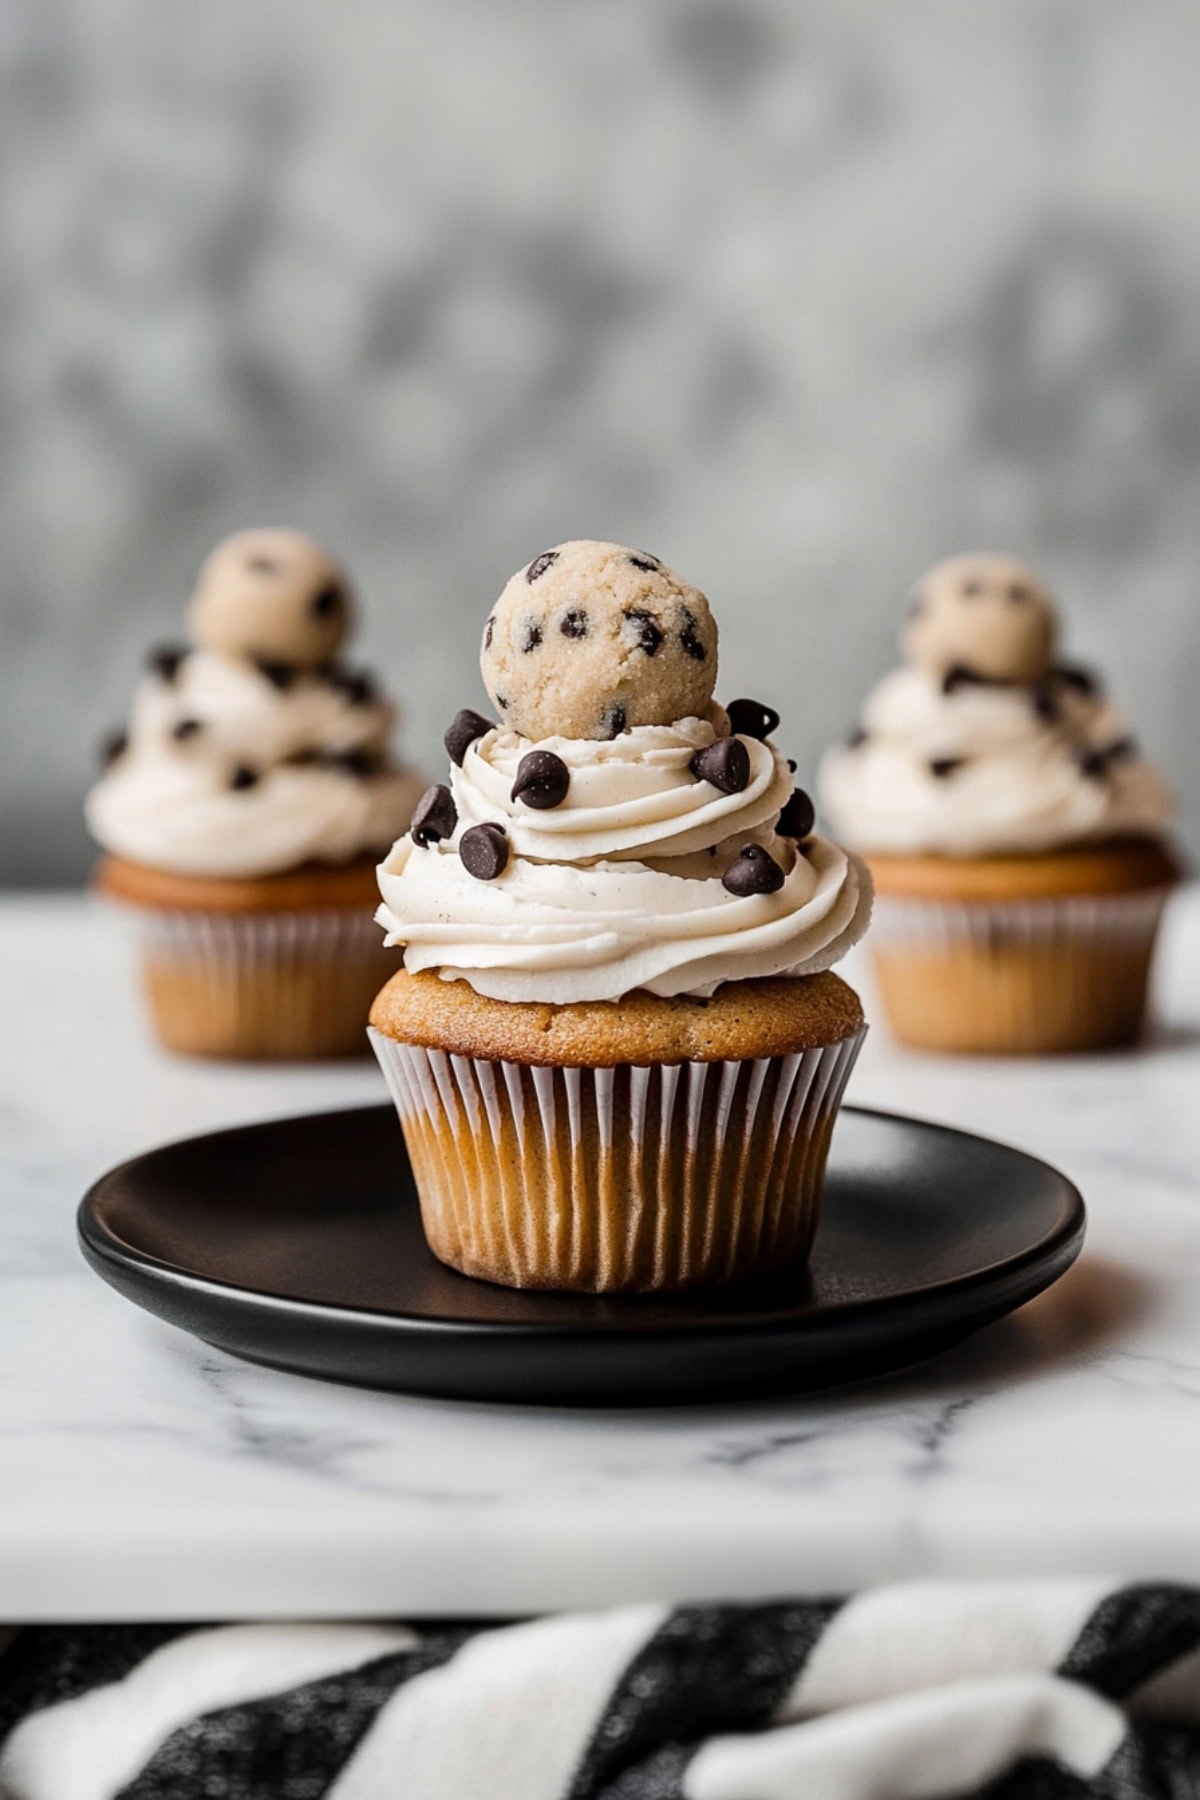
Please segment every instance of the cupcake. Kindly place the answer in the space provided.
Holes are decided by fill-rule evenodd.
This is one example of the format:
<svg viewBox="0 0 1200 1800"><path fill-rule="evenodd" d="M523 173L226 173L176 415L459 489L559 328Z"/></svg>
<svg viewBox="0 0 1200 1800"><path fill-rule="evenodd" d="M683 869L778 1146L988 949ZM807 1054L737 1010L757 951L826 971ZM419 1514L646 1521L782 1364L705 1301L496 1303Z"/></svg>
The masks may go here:
<svg viewBox="0 0 1200 1800"><path fill-rule="evenodd" d="M171 1049L202 1055L263 1058L324 1056L359 1050L372 997L396 958L386 956L373 923L375 860L407 823L422 783L388 758L393 712L369 675L338 660L353 611L346 575L316 541L299 531L252 529L219 544L202 569L187 615L193 645L155 648L135 694L130 726L106 745L104 770L86 798L88 828L107 853L97 870L99 891L121 903L140 925L143 982L159 1039Z"/></svg>
<svg viewBox="0 0 1200 1800"><path fill-rule="evenodd" d="M904 664L873 689L850 744L826 753L819 775L822 807L838 835L867 858L879 897L872 949L883 1001L896 1034L908 1044L937 1050L1033 1053L1088 1050L1128 1043L1142 1027L1153 948L1165 899L1181 870L1164 834L1173 807L1169 792L1093 673L1057 659L1054 605L1030 568L1010 557L968 554L940 563L917 584L903 636Z"/></svg>
<svg viewBox="0 0 1200 1800"><path fill-rule="evenodd" d="M405 960L372 1007L372 1038L401 1117L432 1251L458 1271L509 1286L601 1292L675 1289L802 1263L811 1245L833 1122L865 1029L857 995L830 970L867 925L870 885L860 861L813 833L813 807L770 737L779 715L751 699L716 705L717 629L706 598L651 556L613 544L577 541L546 551L511 579L483 627L482 676L500 722L464 710L446 733L450 782L428 790L379 872L381 925Z"/></svg>

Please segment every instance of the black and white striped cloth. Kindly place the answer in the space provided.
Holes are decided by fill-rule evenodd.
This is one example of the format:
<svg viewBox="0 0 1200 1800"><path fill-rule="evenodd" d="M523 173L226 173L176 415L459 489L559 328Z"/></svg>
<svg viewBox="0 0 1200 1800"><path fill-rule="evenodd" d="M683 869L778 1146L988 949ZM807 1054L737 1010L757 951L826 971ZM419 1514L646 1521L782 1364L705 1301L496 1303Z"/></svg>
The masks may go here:
<svg viewBox="0 0 1200 1800"><path fill-rule="evenodd" d="M1171 1586L1061 1581L999 1584L921 1583L881 1587L844 1600L800 1600L758 1605L639 1606L490 1627L323 1624L29 1628L16 1633L0 1657L0 1794L7 1800L913 1800L981 1795L990 1800L1185 1800L1200 1795L1200 1592Z"/></svg>

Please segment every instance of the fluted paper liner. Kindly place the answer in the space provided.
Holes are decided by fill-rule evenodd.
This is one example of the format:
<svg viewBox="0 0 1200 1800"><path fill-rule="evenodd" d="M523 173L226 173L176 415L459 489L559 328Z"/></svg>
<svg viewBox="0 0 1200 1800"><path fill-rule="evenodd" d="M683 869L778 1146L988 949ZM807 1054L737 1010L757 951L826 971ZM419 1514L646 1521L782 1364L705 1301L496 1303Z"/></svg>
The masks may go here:
<svg viewBox="0 0 1200 1800"><path fill-rule="evenodd" d="M788 1056L757 1060L587 1069L473 1059L401 1043L373 1029L369 1033L401 1120L418 1188L426 1236L436 1256L458 1270L508 1286L603 1292L660 1290L713 1282L802 1261L811 1247L834 1119L866 1029L839 1043Z"/></svg>
<svg viewBox="0 0 1200 1800"><path fill-rule="evenodd" d="M896 1036L915 1047L947 1051L1037 1054L1117 1047L1135 1040L1143 1025L1153 952L1168 888L1125 894L1052 897L1026 901L964 902L877 896L870 945L883 1001Z"/></svg>
<svg viewBox="0 0 1200 1800"><path fill-rule="evenodd" d="M344 910L236 915L122 907L136 914L143 985L157 1036L169 1048L189 1054L234 1058L299 1059L362 1052L370 1002L399 959L382 947L379 929L367 911Z"/></svg>

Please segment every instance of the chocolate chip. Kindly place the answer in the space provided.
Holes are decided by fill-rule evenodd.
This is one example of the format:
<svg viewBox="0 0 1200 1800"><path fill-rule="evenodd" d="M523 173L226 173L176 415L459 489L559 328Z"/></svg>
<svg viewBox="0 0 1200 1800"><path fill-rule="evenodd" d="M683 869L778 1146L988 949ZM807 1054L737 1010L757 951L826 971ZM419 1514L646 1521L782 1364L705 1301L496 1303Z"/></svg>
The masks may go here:
<svg viewBox="0 0 1200 1800"><path fill-rule="evenodd" d="M794 774L797 769L797 763L795 759L789 758L787 759L787 766L790 773Z"/></svg>
<svg viewBox="0 0 1200 1800"><path fill-rule="evenodd" d="M171 734L174 740L181 742L185 741L200 733L203 727L201 719L193 717L185 717L178 720L173 727Z"/></svg>
<svg viewBox="0 0 1200 1800"><path fill-rule="evenodd" d="M661 626L653 614L645 609L637 608L627 608L623 616L637 627L638 647L650 657L655 655L663 643L664 634Z"/></svg>
<svg viewBox="0 0 1200 1800"><path fill-rule="evenodd" d="M372 704L378 697L374 679L365 670L355 671L330 665L325 671L325 678L332 686L343 694L351 705L360 706Z"/></svg>
<svg viewBox="0 0 1200 1800"><path fill-rule="evenodd" d="M470 828L462 834L459 843L459 855L464 866L474 878L485 881L493 880L503 873L509 859L509 843L504 829L498 824L487 822Z"/></svg>
<svg viewBox="0 0 1200 1800"><path fill-rule="evenodd" d="M962 767L966 759L962 757L949 756L930 759L928 766L931 774L938 779L946 779Z"/></svg>
<svg viewBox="0 0 1200 1800"><path fill-rule="evenodd" d="M413 812L410 828L413 841L421 847L450 838L456 828L458 819L457 809L450 791L445 785L438 784L429 787L422 796Z"/></svg>
<svg viewBox="0 0 1200 1800"><path fill-rule="evenodd" d="M344 604L344 595L340 585L331 582L319 590L313 597L310 603L310 609L313 616L318 619L333 619L342 611Z"/></svg>
<svg viewBox="0 0 1200 1800"><path fill-rule="evenodd" d="M507 697L499 694L496 697L498 708L503 711L507 710L509 705L509 701Z"/></svg>
<svg viewBox="0 0 1200 1800"><path fill-rule="evenodd" d="M628 560L632 566L644 572L660 572L661 564L658 559L646 553L630 553Z"/></svg>
<svg viewBox="0 0 1200 1800"><path fill-rule="evenodd" d="M443 741L446 751L455 765L461 767L467 750L471 744L494 728L492 722L471 709L460 709L445 732Z"/></svg>
<svg viewBox="0 0 1200 1800"><path fill-rule="evenodd" d="M1093 673L1080 665L1061 664L1052 669L1052 674L1061 684L1086 697L1093 697L1099 690L1099 681Z"/></svg>
<svg viewBox="0 0 1200 1800"><path fill-rule="evenodd" d="M484 649L489 651L492 646L494 634L495 620L494 616L490 616L486 621L484 633Z"/></svg>
<svg viewBox="0 0 1200 1800"><path fill-rule="evenodd" d="M566 797L570 782L570 772L565 762L552 751L535 750L523 755L518 766L516 778L511 790L511 798L514 802L520 799L527 805L538 810L548 810L558 806Z"/></svg>
<svg viewBox="0 0 1200 1800"><path fill-rule="evenodd" d="M524 634L521 646L523 654L529 654L541 646L544 638L540 624L532 620L528 620L525 624Z"/></svg>
<svg viewBox="0 0 1200 1800"><path fill-rule="evenodd" d="M615 704L607 709L601 722L600 735L602 739L614 739L625 731L627 724L627 707L621 704Z"/></svg>
<svg viewBox="0 0 1200 1800"><path fill-rule="evenodd" d="M382 758L378 752L361 747L355 747L343 750L329 752L323 760L330 767L357 778L367 778L379 773L382 766Z"/></svg>
<svg viewBox="0 0 1200 1800"><path fill-rule="evenodd" d="M253 554L246 558L245 566L252 572L267 575L275 575L279 573L279 565L273 558L260 554Z"/></svg>
<svg viewBox="0 0 1200 1800"><path fill-rule="evenodd" d="M783 887L786 878L782 868L760 844L749 844L744 847L722 877L722 885L731 893L739 897L775 893Z"/></svg>
<svg viewBox="0 0 1200 1800"><path fill-rule="evenodd" d="M796 788L782 810L776 826L777 834L801 841L810 836L815 824L815 809L812 799L804 789Z"/></svg>
<svg viewBox="0 0 1200 1800"><path fill-rule="evenodd" d="M1086 778L1101 779L1107 775L1108 758L1105 752L1100 750L1090 750L1081 755L1079 763L1080 771Z"/></svg>
<svg viewBox="0 0 1200 1800"><path fill-rule="evenodd" d="M860 726L854 729L847 738L847 747L852 750L862 747L869 739L869 734L864 727Z"/></svg>
<svg viewBox="0 0 1200 1800"><path fill-rule="evenodd" d="M697 635L697 620L690 610L684 609L684 626L680 634L680 642L686 654L694 660L704 662L707 657L706 647Z"/></svg>
<svg viewBox="0 0 1200 1800"><path fill-rule="evenodd" d="M560 623L560 631L563 636L573 640L579 640L585 638L588 633L588 619L587 614L582 608L573 608L564 615Z"/></svg>
<svg viewBox="0 0 1200 1800"><path fill-rule="evenodd" d="M689 761L689 768L698 780L706 781L724 793L731 794L743 792L750 780L751 768L749 753L739 738L733 736L718 739L711 745L696 751Z"/></svg>
<svg viewBox="0 0 1200 1800"><path fill-rule="evenodd" d="M104 738L98 748L98 759L102 767L106 768L112 765L124 755L128 748L129 742L128 734L123 730L115 730Z"/></svg>
<svg viewBox="0 0 1200 1800"><path fill-rule="evenodd" d="M254 663L260 674L281 692L287 691L294 683L297 671L294 665L283 660L259 656L254 656Z"/></svg>
<svg viewBox="0 0 1200 1800"><path fill-rule="evenodd" d="M259 772L253 767L247 764L240 764L235 767L230 776L229 783L230 788L235 791L244 791L255 787L260 779Z"/></svg>
<svg viewBox="0 0 1200 1800"><path fill-rule="evenodd" d="M557 550L550 550L539 555L527 568L525 577L528 584L533 585L558 559L559 554Z"/></svg>
<svg viewBox="0 0 1200 1800"><path fill-rule="evenodd" d="M179 670L189 653L186 647L165 645L156 647L149 652L147 659L148 665L161 679L169 684L173 684L177 677Z"/></svg>
<svg viewBox="0 0 1200 1800"><path fill-rule="evenodd" d="M1045 723L1053 723L1058 720L1059 710L1057 701L1052 691L1045 684L1039 684L1031 690L1032 703L1035 715Z"/></svg>
<svg viewBox="0 0 1200 1800"><path fill-rule="evenodd" d="M729 703L727 710L732 729L737 734L763 741L777 729L780 723L780 714L765 703L752 699L738 698Z"/></svg>

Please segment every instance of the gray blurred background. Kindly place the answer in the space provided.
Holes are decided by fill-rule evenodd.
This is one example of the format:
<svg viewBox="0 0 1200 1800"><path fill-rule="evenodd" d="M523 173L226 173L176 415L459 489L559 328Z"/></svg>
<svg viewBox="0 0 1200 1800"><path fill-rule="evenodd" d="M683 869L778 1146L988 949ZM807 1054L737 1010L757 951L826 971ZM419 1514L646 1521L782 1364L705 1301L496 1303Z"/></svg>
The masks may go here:
<svg viewBox="0 0 1200 1800"><path fill-rule="evenodd" d="M555 539L612 536L653 550L710 593L723 627L723 694L750 692L777 703L801 771L852 722L863 687L887 665L902 593L925 562L960 546L1011 547L1035 560L1068 607L1070 650L1103 665L1200 822L1193 768L1200 730L1200 9L1190 0L344 0L322 5L234 0L0 0L0 566L4 881L77 880L90 857L77 814L97 737L121 719L144 646L175 635L192 572L212 540L247 522L303 523L328 538L355 570L369 618L361 646L404 697L404 740L418 761L439 768L441 728L458 705L482 703L474 662L481 619L509 571Z"/></svg>

